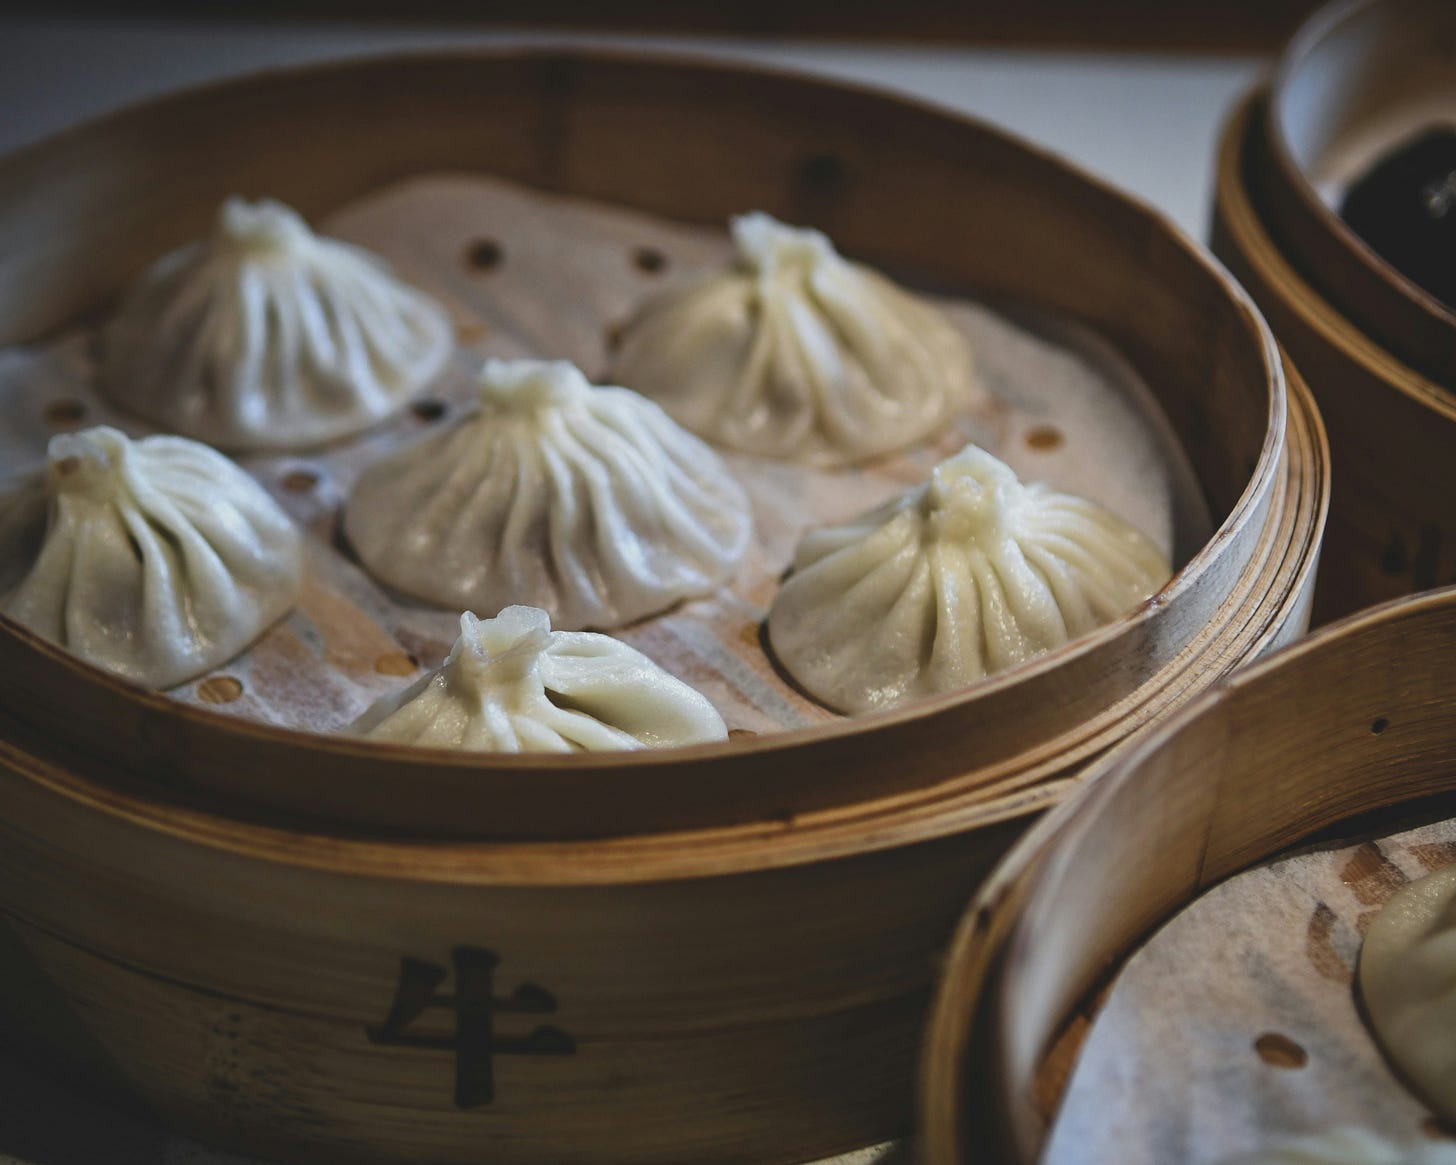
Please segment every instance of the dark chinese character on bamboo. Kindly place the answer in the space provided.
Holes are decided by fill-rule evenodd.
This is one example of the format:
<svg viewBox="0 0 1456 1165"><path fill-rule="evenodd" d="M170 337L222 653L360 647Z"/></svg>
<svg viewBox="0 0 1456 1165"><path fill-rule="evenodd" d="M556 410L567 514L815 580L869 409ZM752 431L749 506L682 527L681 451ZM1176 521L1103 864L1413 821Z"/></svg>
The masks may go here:
<svg viewBox="0 0 1456 1165"><path fill-rule="evenodd" d="M539 1026L524 1037L501 1036L495 1032L495 1016L516 1014L537 1015L555 1013L558 1004L551 993L535 985L522 984L509 996L497 997L493 979L500 959L489 950L461 947L451 952L456 987L453 994L440 992L451 972L439 965L408 957L402 959L396 995L384 1024L366 1029L371 1043L454 1051L456 1059L455 1105L461 1109L489 1105L494 1099L494 1057L498 1055L569 1055L576 1051L574 1038L554 1026ZM455 1011L454 1035L411 1033L405 1030L432 1007Z"/></svg>

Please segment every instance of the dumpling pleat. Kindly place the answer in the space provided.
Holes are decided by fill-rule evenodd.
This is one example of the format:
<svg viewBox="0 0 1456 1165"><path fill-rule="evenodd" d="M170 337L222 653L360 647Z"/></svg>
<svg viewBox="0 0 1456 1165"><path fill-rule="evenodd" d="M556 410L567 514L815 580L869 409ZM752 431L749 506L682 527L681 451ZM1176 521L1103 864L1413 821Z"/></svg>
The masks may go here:
<svg viewBox="0 0 1456 1165"><path fill-rule="evenodd" d="M593 387L570 365L521 361L488 363L482 375L482 408L440 437L420 441L367 469L356 486L343 518L346 534L371 572L391 586L447 606L490 612L519 603L545 607L563 628L619 626L669 607L681 599L710 593L729 579L746 551L751 520L745 493L710 449L676 426L652 403L626 389Z"/></svg>
<svg viewBox="0 0 1456 1165"><path fill-rule="evenodd" d="M779 660L804 689L831 708L858 712L891 706L913 696L953 690L994 672L1013 667L1125 614L1165 582L1170 568L1158 549L1133 528L1095 505L1037 484L1023 486L1008 467L973 445L938 466L927 483L843 526L809 533L796 549L794 570L774 598L768 617L769 639ZM929 582L925 587L886 587L886 578L919 578L922 571Z"/></svg>
<svg viewBox="0 0 1456 1165"><path fill-rule="evenodd" d="M468 612L461 616L461 635L440 671L377 703L353 726L356 732L384 740L496 752L559 752L624 750L688 744L727 738L726 726L706 698L670 675L636 650L606 636L581 632L552 632L545 611L513 605L492 619L480 620Z"/></svg>
<svg viewBox="0 0 1456 1165"><path fill-rule="evenodd" d="M43 535L20 573L8 567L2 577L19 577L0 597L0 610L93 663L143 683L165 688L201 674L234 656L287 611L297 596L302 568L299 532L259 485L226 458L195 442L163 435L133 442L116 430L103 427L53 438L48 471L34 483L50 495Z"/></svg>
<svg viewBox="0 0 1456 1165"><path fill-rule="evenodd" d="M448 313L425 295L398 282L385 266L357 248L314 235L296 214L279 204L230 201L222 207L213 236L167 255L136 281L103 335L102 389L123 405L148 419L221 446L249 448L297 448L358 433L389 414L440 371L454 347Z"/></svg>
<svg viewBox="0 0 1456 1165"><path fill-rule="evenodd" d="M942 314L869 269L843 260L821 234L784 226L758 213L733 220L739 252L735 265L665 289L641 308L622 337L613 368L615 379L656 399L677 420L713 442L754 454L835 467L887 453L925 438L977 393L967 341Z"/></svg>

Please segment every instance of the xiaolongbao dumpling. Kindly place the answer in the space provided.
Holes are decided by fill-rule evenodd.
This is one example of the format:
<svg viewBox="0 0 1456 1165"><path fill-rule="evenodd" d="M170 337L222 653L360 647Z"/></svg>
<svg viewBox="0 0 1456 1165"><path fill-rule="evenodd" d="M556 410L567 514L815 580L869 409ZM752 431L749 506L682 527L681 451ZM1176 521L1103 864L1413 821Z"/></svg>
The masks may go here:
<svg viewBox="0 0 1456 1165"><path fill-rule="evenodd" d="M559 627L613 628L662 610L684 598L711 593L732 577L746 550L752 524L745 493L713 451L679 427L650 401L623 388L594 386L569 362L490 360L479 375L480 408L449 429L428 436L366 470L352 493L343 522L348 537L371 574L398 590L450 608L490 610L525 602L545 608Z"/></svg>
<svg viewBox="0 0 1456 1165"><path fill-rule="evenodd" d="M1354 1126L1342 1126L1326 1132L1281 1138L1252 1152L1224 1161L1220 1165L1456 1165L1456 1145L1427 1141L1397 1145L1370 1130Z"/></svg>
<svg viewBox="0 0 1456 1165"><path fill-rule="evenodd" d="M294 605L301 585L301 537L289 518L255 481L220 453L183 437L154 436L133 442L115 428L99 427L50 439L47 468L0 494L0 611L93 664L144 684L166 688L203 674L243 650Z"/></svg>
<svg viewBox="0 0 1456 1165"><path fill-rule="evenodd" d="M546 611L526 606L510 606L490 620L462 613L460 637L442 667L398 694L379 701L356 722L352 730L372 738L428 747L504 752L572 752L672 747L726 739L727 731L720 715L704 696L672 676L636 650L608 636L586 632L553 632Z"/></svg>
<svg viewBox="0 0 1456 1165"><path fill-rule="evenodd" d="M1157 590L1171 575L1168 561L1144 535L1095 503L1059 492L1042 483L1022 484L1009 467L978 447L969 446L935 468L927 482L847 525L810 532L797 547L793 572L774 598L768 618L768 636L778 659L805 691L831 708L860 713L960 687L1059 645L1120 616Z"/></svg>
<svg viewBox="0 0 1456 1165"><path fill-rule="evenodd" d="M1390 1058L1400 1071L1445 1118L1456 1121L1456 988L1456 869L1454 865L1402 887L1376 916L1366 935L1359 963L1360 986L1371 1025Z"/></svg>
<svg viewBox="0 0 1456 1165"><path fill-rule="evenodd" d="M275 200L251 203L234 197L222 205L211 237L168 254L146 271L130 289L105 332L100 387L121 406L169 430L230 449L280 449L304 447L352 435L373 426L398 409L442 369L453 347L452 329L446 311L431 298L399 281L380 258L361 248L314 234L298 214Z"/></svg>
<svg viewBox="0 0 1456 1165"><path fill-rule="evenodd" d="M940 312L864 266L844 260L821 232L791 228L760 212L733 219L732 232L739 253L736 266L665 290L645 305L624 332L613 371L614 379L655 399L681 424L717 444L755 454L833 468L909 446L934 432L976 392L968 343Z"/></svg>

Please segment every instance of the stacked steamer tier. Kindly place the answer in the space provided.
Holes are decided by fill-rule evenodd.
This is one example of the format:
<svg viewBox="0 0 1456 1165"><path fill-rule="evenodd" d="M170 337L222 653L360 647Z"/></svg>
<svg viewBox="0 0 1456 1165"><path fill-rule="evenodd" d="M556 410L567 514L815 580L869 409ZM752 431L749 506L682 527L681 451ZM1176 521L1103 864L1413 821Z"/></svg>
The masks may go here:
<svg viewBox="0 0 1456 1165"><path fill-rule="evenodd" d="M1213 886L1339 825L1355 829L1450 816L1456 786L1449 761L1456 746L1456 707L1448 677L1456 640L1456 590L1446 589L1360 613L1233 677L1169 722L1098 764L1083 789L1030 831L981 888L961 922L937 994L922 1065L921 1147L928 1165L958 1165L971 1161L1027 1165L1041 1159L1089 1015L1105 1001L1108 982L1145 938ZM1219 1038L1204 1018L1186 1029L1190 1046L1217 1060L1221 1051L1203 1043ZM1292 1126L1306 1128L1322 1107L1318 1100L1283 1113ZM1265 1108L1292 1094L1260 1078ZM1170 1010L1178 1006L1180 983L1164 984ZM1370 1121L1370 1113L1343 1112L1340 1123ZM1361 1076L1358 1087L1379 1092L1379 1077ZM1325 1017L1301 1012L1310 1028Z"/></svg>
<svg viewBox="0 0 1456 1165"><path fill-rule="evenodd" d="M1320 578L1316 620L1456 580L1456 346L1456 310L1386 260L1337 213L1346 193L1373 165L1432 129L1456 140L1456 8L1439 0L1365 0L1331 7L1312 20L1292 42L1269 87L1256 90L1236 109L1225 130L1218 166L1212 245L1257 301L1281 344L1313 390L1329 430L1335 485ZM1451 206L1446 248L1456 247L1456 207ZM1456 190L1432 190L1443 206Z"/></svg>
<svg viewBox="0 0 1456 1165"><path fill-rule="evenodd" d="M1310 400L1247 299L1223 271L1157 216L1058 162L974 122L899 99L791 76L705 64L608 56L528 53L398 58L274 74L163 100L68 134L0 164L0 314L7 342L34 341L102 305L150 258L198 233L215 204L235 190L264 190L315 216L402 176L482 169L522 184L704 225L751 207L822 228L850 254L1077 322L1107 340L1150 387L1193 468L1216 532L1175 552L1175 577L1140 608L1098 632L973 687L883 713L682 750L566 757L445 754L271 728L138 690L84 666L13 625L0 626L0 956L12 1018L69 1060L125 1087L170 1123L210 1139L298 1161L344 1158L506 1163L796 1161L890 1136L908 1125L914 1057L938 953L968 895L1034 812L1058 800L1088 761L1252 658L1298 635L1306 622L1328 487L1323 432Z"/></svg>

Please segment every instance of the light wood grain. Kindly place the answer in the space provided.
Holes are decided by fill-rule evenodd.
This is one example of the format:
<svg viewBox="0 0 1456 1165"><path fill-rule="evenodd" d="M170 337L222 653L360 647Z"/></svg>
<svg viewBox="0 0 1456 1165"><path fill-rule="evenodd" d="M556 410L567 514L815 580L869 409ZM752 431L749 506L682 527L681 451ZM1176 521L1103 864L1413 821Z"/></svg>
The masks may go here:
<svg viewBox="0 0 1456 1165"><path fill-rule="evenodd" d="M1081 1022L1077 1008L1159 923L1217 881L1331 826L1362 814L1456 792L1456 773L1451 766L1456 704L1448 679L1456 637L1456 591L1446 590L1405 600L1352 617L1235 676L1141 741L1108 757L1087 776L1083 790L1030 832L981 889L957 932L937 997L922 1065L921 1134L928 1165L1035 1162L1052 1117L1039 1084L1046 1056L1066 1068L1058 1045L1065 1031Z"/></svg>

